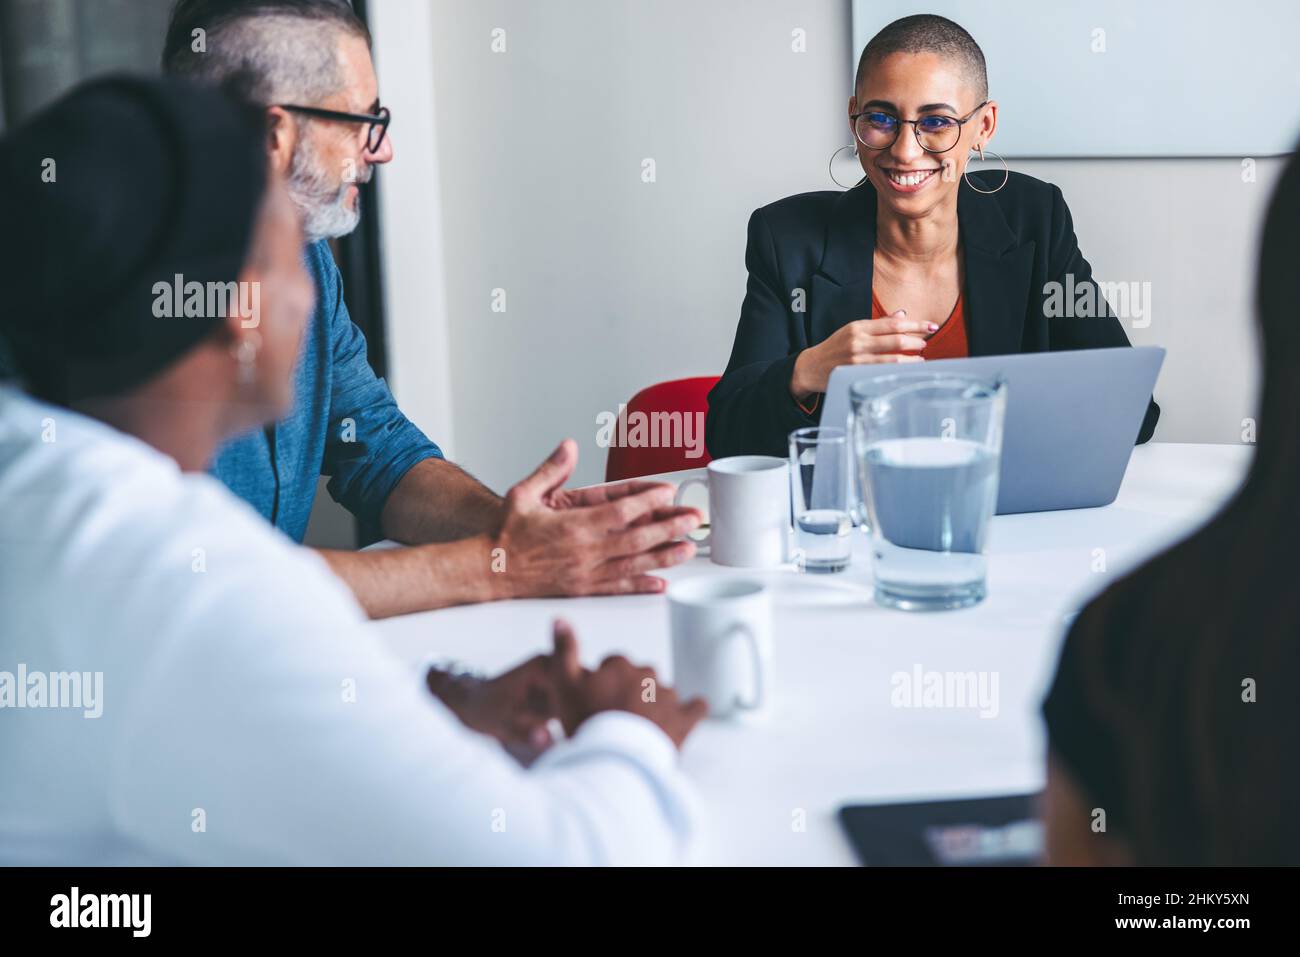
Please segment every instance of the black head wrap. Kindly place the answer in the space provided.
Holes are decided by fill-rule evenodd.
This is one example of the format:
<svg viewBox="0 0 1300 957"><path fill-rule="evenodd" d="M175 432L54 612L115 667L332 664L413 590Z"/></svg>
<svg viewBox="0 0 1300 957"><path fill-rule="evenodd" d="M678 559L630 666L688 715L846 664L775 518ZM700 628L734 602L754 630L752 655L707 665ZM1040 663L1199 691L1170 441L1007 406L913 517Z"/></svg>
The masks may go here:
<svg viewBox="0 0 1300 957"><path fill-rule="evenodd" d="M221 315L175 316L174 302L160 303L161 284L224 284L236 281L244 264L266 181L264 134L258 112L219 91L182 82L116 77L84 84L0 139L0 330L19 378L34 395L60 404L125 392L154 376L220 327Z"/></svg>

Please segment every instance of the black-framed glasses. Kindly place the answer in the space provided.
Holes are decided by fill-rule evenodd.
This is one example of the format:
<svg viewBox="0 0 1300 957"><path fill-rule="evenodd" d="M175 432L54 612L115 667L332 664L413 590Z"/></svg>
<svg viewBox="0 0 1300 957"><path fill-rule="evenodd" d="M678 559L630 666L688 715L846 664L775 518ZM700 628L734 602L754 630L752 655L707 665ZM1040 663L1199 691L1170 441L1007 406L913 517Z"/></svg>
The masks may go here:
<svg viewBox="0 0 1300 957"><path fill-rule="evenodd" d="M366 151L370 153L377 152L385 137L388 126L391 121L391 111L386 107L381 107L377 114L364 114L339 111L321 108L287 104L279 104L280 108L303 115L321 119L370 125L367 131Z"/></svg>
<svg viewBox="0 0 1300 957"><path fill-rule="evenodd" d="M988 104L987 99L965 116L960 118L939 114L927 114L912 120L903 120L893 114L880 110L868 110L851 115L855 137L866 148L874 150L886 149L894 145L904 124L912 125L918 144L928 153L936 154L950 151L959 141L962 127L973 118L978 111Z"/></svg>

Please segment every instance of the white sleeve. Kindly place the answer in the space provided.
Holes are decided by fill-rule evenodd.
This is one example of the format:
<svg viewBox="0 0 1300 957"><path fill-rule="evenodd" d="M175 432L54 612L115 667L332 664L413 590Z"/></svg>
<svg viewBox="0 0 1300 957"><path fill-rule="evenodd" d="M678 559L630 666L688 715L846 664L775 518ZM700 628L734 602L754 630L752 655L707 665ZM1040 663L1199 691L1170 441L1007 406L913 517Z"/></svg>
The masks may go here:
<svg viewBox="0 0 1300 957"><path fill-rule="evenodd" d="M596 716L526 771L491 739L469 731L365 628L355 601L317 556L276 542L271 563L245 553L243 565L184 598L186 622L153 651L134 685L112 760L108 803L115 828L156 855L187 862L223 864L390 864L394 865L674 863L684 859L696 825L689 789L678 771L676 751L661 730L646 720L623 712Z"/></svg>

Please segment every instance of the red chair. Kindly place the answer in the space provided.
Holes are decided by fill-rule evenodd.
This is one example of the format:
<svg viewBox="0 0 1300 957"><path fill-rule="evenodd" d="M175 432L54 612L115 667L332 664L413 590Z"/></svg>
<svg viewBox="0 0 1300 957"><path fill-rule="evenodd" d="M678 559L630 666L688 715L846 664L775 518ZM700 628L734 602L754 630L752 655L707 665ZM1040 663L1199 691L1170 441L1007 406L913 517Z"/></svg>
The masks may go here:
<svg viewBox="0 0 1300 957"><path fill-rule="evenodd" d="M616 481L678 470L703 467L711 460L704 446L704 419L708 407L707 394L720 377L704 376L662 382L643 389L632 398L621 413L610 438L605 480Z"/></svg>

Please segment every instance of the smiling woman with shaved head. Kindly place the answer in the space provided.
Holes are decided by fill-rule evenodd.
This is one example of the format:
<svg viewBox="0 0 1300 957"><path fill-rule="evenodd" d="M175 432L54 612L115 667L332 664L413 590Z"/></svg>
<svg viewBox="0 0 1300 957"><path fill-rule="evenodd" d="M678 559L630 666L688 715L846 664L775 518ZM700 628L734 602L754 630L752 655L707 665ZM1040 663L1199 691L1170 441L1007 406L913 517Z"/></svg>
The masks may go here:
<svg viewBox="0 0 1300 957"><path fill-rule="evenodd" d="M757 210L749 221L746 260L749 278L733 349L725 374L710 394L706 438L712 457L752 453L785 455L789 431L818 423L823 392L833 368L846 364L917 363L929 359L1129 345L1127 335L1102 298L1077 243L1069 210L1058 187L1006 169L990 158L982 171L967 170L972 155L983 156L997 128L1000 113L988 90L984 53L960 25L935 15L915 15L888 24L862 51L847 117L864 177L847 192L814 192L789 197ZM1070 299L1099 304L1093 310L1060 309L1060 288L1089 294ZM1150 439L1160 410L1152 400L1137 441Z"/></svg>

